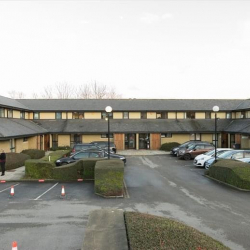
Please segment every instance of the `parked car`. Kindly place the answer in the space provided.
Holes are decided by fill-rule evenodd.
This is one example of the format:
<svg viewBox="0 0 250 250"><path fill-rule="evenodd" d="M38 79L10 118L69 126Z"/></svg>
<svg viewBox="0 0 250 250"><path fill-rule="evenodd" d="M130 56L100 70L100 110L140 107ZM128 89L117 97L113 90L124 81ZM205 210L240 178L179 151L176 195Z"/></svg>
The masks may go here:
<svg viewBox="0 0 250 250"><path fill-rule="evenodd" d="M250 157L246 158L238 159L236 160L240 161L247 163L250 163Z"/></svg>
<svg viewBox="0 0 250 250"><path fill-rule="evenodd" d="M108 141L92 141L91 143L101 148L102 149L106 149L104 150L109 151L108 148ZM110 152L112 153L116 153L117 149L116 151L116 144L115 146L114 142L110 142Z"/></svg>
<svg viewBox="0 0 250 250"><path fill-rule="evenodd" d="M195 157L193 163L195 166L200 167L204 167L205 161L213 157L214 157L215 151L215 149L211 150L203 154L201 154ZM233 150L230 148L217 148L216 153L217 151L217 156L226 151Z"/></svg>
<svg viewBox="0 0 250 250"><path fill-rule="evenodd" d="M70 154L71 155L72 155L80 151L91 148L94 149L101 149L94 144L92 143L77 143L79 144L74 144L74 145Z"/></svg>
<svg viewBox="0 0 250 250"><path fill-rule="evenodd" d="M211 150L214 149L214 145L208 142L197 142L190 144L187 148L183 148L178 151L178 156L180 159L189 160L196 157L198 155L202 154Z"/></svg>
<svg viewBox="0 0 250 250"><path fill-rule="evenodd" d="M69 164L75 162L80 159L87 158L108 158L108 152L105 151L100 149L85 149L87 150L83 150L76 153L75 154L68 157L63 157L57 160L56 162L56 166L60 166ZM126 162L126 158L124 156L116 154L110 154L110 158L113 159L119 159L123 161L125 165Z"/></svg>
<svg viewBox="0 0 250 250"><path fill-rule="evenodd" d="M244 158L249 158L250 156L250 150L230 150L232 151L227 151L221 154L216 158L219 159L234 159L236 160ZM215 159L213 156L212 158L208 159L205 163L205 169L209 169L210 166L214 163Z"/></svg>
<svg viewBox="0 0 250 250"><path fill-rule="evenodd" d="M178 151L182 148L185 148L186 147L190 144L195 142L199 142L201 141L191 140L190 141L184 142L185 143L178 145L180 146L175 147L170 150L170 154L175 155L173 156L177 156Z"/></svg>

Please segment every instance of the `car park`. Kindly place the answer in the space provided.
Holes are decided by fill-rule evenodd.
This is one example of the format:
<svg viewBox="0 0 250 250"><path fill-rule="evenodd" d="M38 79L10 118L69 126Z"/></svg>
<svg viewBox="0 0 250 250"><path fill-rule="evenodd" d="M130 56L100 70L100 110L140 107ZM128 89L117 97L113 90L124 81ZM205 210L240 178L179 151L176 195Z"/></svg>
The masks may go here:
<svg viewBox="0 0 250 250"><path fill-rule="evenodd" d="M100 148L105 150L108 151L108 141L92 141L91 143L99 147ZM110 152L112 153L116 153L117 149L116 151L116 144L115 146L114 142L110 142L109 148L110 146Z"/></svg>
<svg viewBox="0 0 250 250"><path fill-rule="evenodd" d="M218 156L217 155L217 159L232 159L237 160L245 158L249 158L250 156L250 150L230 150L232 151L227 151L223 153ZM209 169L210 166L215 162L215 158L213 157L209 159L205 162L205 169Z"/></svg>
<svg viewBox="0 0 250 250"><path fill-rule="evenodd" d="M92 143L77 143L79 144L74 144L74 145L70 154L72 155L80 151L91 148L94 149L98 149L100 148L96 145Z"/></svg>
<svg viewBox="0 0 250 250"><path fill-rule="evenodd" d="M56 166L60 166L69 164L77 161L81 159L88 158L108 158L108 152L100 149L87 149L78 152L68 157L63 157L57 160L56 162ZM126 158L124 156L116 154L110 154L110 158L113 159L119 159L123 161L125 165L126 162Z"/></svg>
<svg viewBox="0 0 250 250"><path fill-rule="evenodd" d="M200 167L204 167L205 163L205 161L213 157L214 157L215 151L215 149L214 149L212 150L211 150L203 154L201 154L195 157L193 163L195 166ZM217 148L216 153L217 151L217 156L226 151L233 150L230 148Z"/></svg>
<svg viewBox="0 0 250 250"><path fill-rule="evenodd" d="M178 151L178 156L180 159L189 160L194 158L198 155L202 154L211 150L214 149L214 145L208 142L197 142L190 144L187 148L183 148Z"/></svg>

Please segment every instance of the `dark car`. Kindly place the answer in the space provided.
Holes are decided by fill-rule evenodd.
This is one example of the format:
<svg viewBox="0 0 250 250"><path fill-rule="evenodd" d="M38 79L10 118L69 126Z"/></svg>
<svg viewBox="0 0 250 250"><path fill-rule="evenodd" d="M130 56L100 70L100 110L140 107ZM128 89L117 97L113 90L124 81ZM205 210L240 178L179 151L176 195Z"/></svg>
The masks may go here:
<svg viewBox="0 0 250 250"><path fill-rule="evenodd" d="M197 142L190 144L187 148L183 148L178 151L178 156L180 159L189 160L195 158L197 155L206 153L207 152L213 149L214 149L214 145L208 142Z"/></svg>
<svg viewBox="0 0 250 250"><path fill-rule="evenodd" d="M56 162L56 166L60 166L69 164L75 162L80 159L89 158L108 158L108 152L105 151L100 149L87 149L76 153L75 154L68 157L64 157L57 160ZM119 159L123 161L125 165L126 162L126 158L124 156L116 154L110 154L110 158L113 159Z"/></svg>
<svg viewBox="0 0 250 250"><path fill-rule="evenodd" d="M80 151L92 148L92 149L96 149L96 150L100 149L99 147L92 143L80 143L78 144L74 144L74 145L70 154L72 155Z"/></svg>
<svg viewBox="0 0 250 250"><path fill-rule="evenodd" d="M188 147L189 145L190 144L196 142L201 142L197 140L191 140L189 141L188 141L179 145L180 146L175 147L170 150L170 154L175 155L173 156L178 156L178 151L182 148Z"/></svg>
<svg viewBox="0 0 250 250"><path fill-rule="evenodd" d="M91 143L101 148L102 149L107 150L105 151L109 151L108 148L108 141L92 141ZM115 146L114 142L110 142L110 152L112 153L116 153L117 149L116 151L116 144Z"/></svg>

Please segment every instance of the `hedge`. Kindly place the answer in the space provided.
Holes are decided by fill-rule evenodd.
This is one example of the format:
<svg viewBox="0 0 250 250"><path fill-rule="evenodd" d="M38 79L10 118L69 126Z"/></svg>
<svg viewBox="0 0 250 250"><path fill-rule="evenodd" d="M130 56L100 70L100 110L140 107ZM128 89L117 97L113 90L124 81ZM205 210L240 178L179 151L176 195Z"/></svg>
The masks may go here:
<svg viewBox="0 0 250 250"><path fill-rule="evenodd" d="M26 149L28 150L24 150L20 153L23 153L28 155L32 158L30 159L39 159L45 156L45 152L44 150L32 149Z"/></svg>
<svg viewBox="0 0 250 250"><path fill-rule="evenodd" d="M219 160L208 169L207 175L218 180L229 184L242 189L250 190L250 164L234 160L230 160L224 159L223 160Z"/></svg>
<svg viewBox="0 0 250 250"><path fill-rule="evenodd" d="M95 193L104 197L114 197L121 196L123 195L123 191L124 167L124 163L120 160L103 160L105 161L100 161L96 163L95 170Z"/></svg>
<svg viewBox="0 0 250 250"><path fill-rule="evenodd" d="M6 153L6 166L5 164L6 170L8 170L15 169L21 167L25 165L25 161L31 158L29 157L31 156L21 153Z"/></svg>
<svg viewBox="0 0 250 250"><path fill-rule="evenodd" d="M51 162L39 160L34 159L30 159L25 162L25 176L28 178L39 179L43 178L44 179L53 179L53 172L54 164Z"/></svg>
<svg viewBox="0 0 250 250"><path fill-rule="evenodd" d="M171 142L169 143L165 143L161 145L160 150L166 151L170 151L172 148L177 147L181 144L177 142Z"/></svg>

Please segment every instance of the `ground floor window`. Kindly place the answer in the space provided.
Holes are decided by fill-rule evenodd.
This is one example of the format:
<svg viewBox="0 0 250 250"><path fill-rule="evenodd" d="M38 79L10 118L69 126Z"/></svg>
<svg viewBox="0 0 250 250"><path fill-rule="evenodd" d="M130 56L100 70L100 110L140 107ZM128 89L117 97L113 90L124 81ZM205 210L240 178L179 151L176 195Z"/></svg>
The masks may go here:
<svg viewBox="0 0 250 250"><path fill-rule="evenodd" d="M108 134L101 134L101 138L108 138ZM110 138L113 138L113 134L111 132L110 134Z"/></svg>
<svg viewBox="0 0 250 250"><path fill-rule="evenodd" d="M71 134L70 139L70 147L73 148L74 144L82 143L82 136L79 134Z"/></svg>
<svg viewBox="0 0 250 250"><path fill-rule="evenodd" d="M194 134L190 134L190 140L201 140L201 134L199 133L192 133Z"/></svg>
<svg viewBox="0 0 250 250"><path fill-rule="evenodd" d="M58 146L58 134L52 134L52 148L57 148Z"/></svg>

